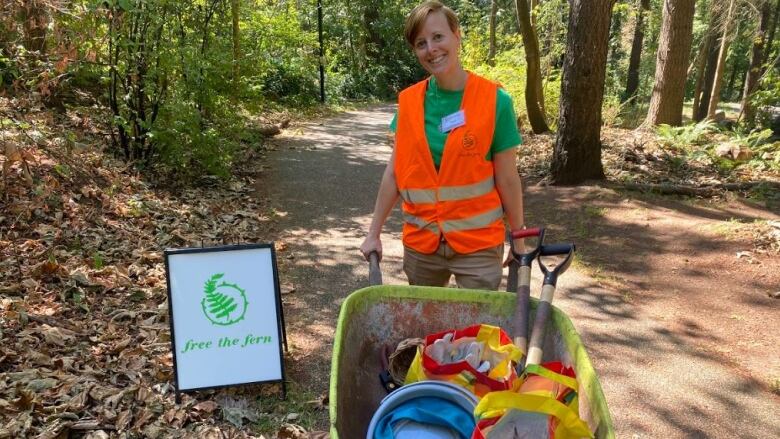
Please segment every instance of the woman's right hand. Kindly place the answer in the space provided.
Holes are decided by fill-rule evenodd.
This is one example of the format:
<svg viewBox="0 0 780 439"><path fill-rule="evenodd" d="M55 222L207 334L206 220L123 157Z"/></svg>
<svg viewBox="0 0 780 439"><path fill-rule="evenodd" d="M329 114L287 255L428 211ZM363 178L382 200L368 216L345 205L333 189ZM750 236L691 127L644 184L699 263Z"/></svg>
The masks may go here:
<svg viewBox="0 0 780 439"><path fill-rule="evenodd" d="M378 260L381 261L382 259L382 245L380 237L367 236L359 248L364 257L368 262L369 256L372 252L376 252L378 256Z"/></svg>

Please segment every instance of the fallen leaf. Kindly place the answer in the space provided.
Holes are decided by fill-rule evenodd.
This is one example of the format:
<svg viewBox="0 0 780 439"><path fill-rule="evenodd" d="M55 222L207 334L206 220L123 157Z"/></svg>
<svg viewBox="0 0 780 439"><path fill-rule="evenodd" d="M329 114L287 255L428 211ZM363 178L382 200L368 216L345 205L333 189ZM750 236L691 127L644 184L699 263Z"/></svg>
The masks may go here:
<svg viewBox="0 0 780 439"><path fill-rule="evenodd" d="M197 404L193 407L193 410L210 414L219 408L218 404L213 401L204 401Z"/></svg>
<svg viewBox="0 0 780 439"><path fill-rule="evenodd" d="M293 424L283 424L277 433L277 439L307 439L308 435L307 431L301 426Z"/></svg>
<svg viewBox="0 0 780 439"><path fill-rule="evenodd" d="M31 380L27 385L26 388L31 391L35 392L39 392L55 387L58 383L57 379L49 378L42 378L40 379Z"/></svg>

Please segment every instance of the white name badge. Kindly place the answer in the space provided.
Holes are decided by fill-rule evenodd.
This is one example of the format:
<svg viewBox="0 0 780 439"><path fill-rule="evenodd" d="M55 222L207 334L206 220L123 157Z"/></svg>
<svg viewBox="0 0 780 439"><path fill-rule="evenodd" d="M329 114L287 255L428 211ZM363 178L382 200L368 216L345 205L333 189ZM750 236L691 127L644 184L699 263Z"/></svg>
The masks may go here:
<svg viewBox="0 0 780 439"><path fill-rule="evenodd" d="M465 125L465 114L463 110L459 110L459 111L443 117L440 124L440 130L442 133L446 133L458 127Z"/></svg>

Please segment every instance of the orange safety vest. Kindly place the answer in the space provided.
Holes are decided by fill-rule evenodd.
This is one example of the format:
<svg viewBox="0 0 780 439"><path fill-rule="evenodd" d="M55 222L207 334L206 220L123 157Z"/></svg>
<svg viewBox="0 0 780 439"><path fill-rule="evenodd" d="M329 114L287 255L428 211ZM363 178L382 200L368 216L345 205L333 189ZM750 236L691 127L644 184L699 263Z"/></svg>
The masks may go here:
<svg viewBox="0 0 780 439"><path fill-rule="evenodd" d="M493 162L485 159L491 147L495 125L497 84L473 74L468 74L461 107L465 114L465 124L450 131L446 140L440 170L436 171L426 137L424 122L424 102L428 80L422 81L400 92L396 131L395 176L404 214L403 244L421 253L430 254L436 252L442 236L457 253L466 254L498 245L504 241L503 207L494 182Z"/></svg>

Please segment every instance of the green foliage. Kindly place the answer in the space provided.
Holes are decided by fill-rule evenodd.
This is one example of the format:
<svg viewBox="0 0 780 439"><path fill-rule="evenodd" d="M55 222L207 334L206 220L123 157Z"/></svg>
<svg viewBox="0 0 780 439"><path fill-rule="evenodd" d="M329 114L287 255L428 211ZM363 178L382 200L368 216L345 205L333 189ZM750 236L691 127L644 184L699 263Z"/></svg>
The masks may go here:
<svg viewBox="0 0 780 439"><path fill-rule="evenodd" d="M21 76L21 73L19 67L14 59L9 58L0 53L0 88L12 85L15 80Z"/></svg>
<svg viewBox="0 0 780 439"><path fill-rule="evenodd" d="M705 120L698 123L676 127L671 126L666 124L662 124L657 127L656 132L662 144L682 150L689 150L692 146L699 145L705 139L705 135L717 129L716 124L709 120Z"/></svg>
<svg viewBox="0 0 780 439"><path fill-rule="evenodd" d="M324 4L324 26L326 49L326 58L329 80L334 81L329 85L329 92L337 97L362 99L372 97L387 99L394 99L399 90L423 78L425 74L404 39L402 33L405 17L418 2L410 0L394 0L379 2L364 0L352 1L338 0Z"/></svg>
<svg viewBox="0 0 780 439"><path fill-rule="evenodd" d="M771 170L780 172L780 141L772 141L774 135L770 129L749 131L721 129L715 123L706 120L695 124L691 124L679 127L672 127L668 125L662 125L657 128L658 139L661 144L678 152L679 155L669 156L668 160L671 166L678 169L686 166L688 161L692 160L713 165L721 175L728 175L742 166L748 166L759 171ZM737 160L730 156L724 156L716 151L720 145L726 145L732 148L749 150L749 159L743 159Z"/></svg>
<svg viewBox="0 0 780 439"><path fill-rule="evenodd" d="M751 95L751 103L755 107L757 112L755 125L761 127L767 127L771 129L776 133L780 133L780 111L778 111L778 104L780 101L780 66L775 66L768 70L759 83L758 90Z"/></svg>

